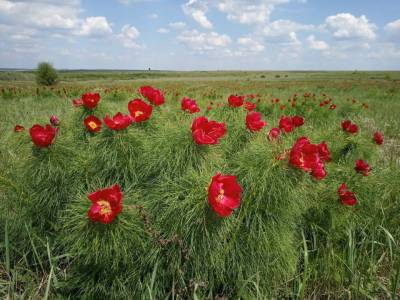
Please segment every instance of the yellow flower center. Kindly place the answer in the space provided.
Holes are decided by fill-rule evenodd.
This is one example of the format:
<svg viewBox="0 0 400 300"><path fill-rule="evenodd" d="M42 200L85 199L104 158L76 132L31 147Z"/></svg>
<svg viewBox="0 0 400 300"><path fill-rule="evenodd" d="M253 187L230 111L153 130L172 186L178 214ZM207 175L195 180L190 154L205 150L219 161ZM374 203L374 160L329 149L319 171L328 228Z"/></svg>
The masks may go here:
<svg viewBox="0 0 400 300"><path fill-rule="evenodd" d="M219 194L216 198L216 200L217 202L221 202L223 199L224 195L224 191L225 190L221 189L219 190Z"/></svg>
<svg viewBox="0 0 400 300"><path fill-rule="evenodd" d="M137 111L134 113L135 117L137 117L143 115L143 112L141 111Z"/></svg>
<svg viewBox="0 0 400 300"><path fill-rule="evenodd" d="M101 208L100 213L104 215L105 214L110 214L112 211L111 206L109 202L105 200L99 200L97 203L99 204Z"/></svg>
<svg viewBox="0 0 400 300"><path fill-rule="evenodd" d="M88 124L90 128L95 129L97 128L97 124L93 121L90 121Z"/></svg>

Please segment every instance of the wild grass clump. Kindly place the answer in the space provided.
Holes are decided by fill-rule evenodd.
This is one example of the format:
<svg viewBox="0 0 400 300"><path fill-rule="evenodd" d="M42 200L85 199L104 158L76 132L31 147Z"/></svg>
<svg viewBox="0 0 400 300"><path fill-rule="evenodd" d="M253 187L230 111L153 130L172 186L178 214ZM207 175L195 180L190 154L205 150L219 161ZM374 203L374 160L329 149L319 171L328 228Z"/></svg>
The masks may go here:
<svg viewBox="0 0 400 300"><path fill-rule="evenodd" d="M394 298L398 295L399 269L398 237L399 171L392 159L388 160L388 146L373 144L372 133L382 125L350 101L333 100L339 107L334 109L319 104L332 96L318 95L311 96L280 87L274 92L252 82L241 84L227 82L187 88L179 84L166 86L166 105L154 106L151 118L143 123L135 123L122 130L110 130L103 121L106 114L112 116L119 111L127 113L127 102L138 95L131 86L121 90L100 90L103 97L97 106L91 109L62 102L58 111L61 122L55 139L47 148L34 147L27 132L32 124L15 111L10 109L26 128L24 132L14 132L9 128L0 145L0 233L5 237L0 254L6 286L0 293L9 297L37 297L103 299L147 299L280 298L347 297L349 293L355 298L372 297ZM290 149L301 136L307 136L312 144L327 142L332 160L324 162L327 176L319 181L300 168L295 168L289 163ZM235 176L241 188L240 205L227 217L221 217L208 201L211 179L218 173ZM122 193L122 209L109 224L93 221L88 214L94 203L89 198L90 193L118 184ZM250 97L269 125L258 132L250 132L245 123L247 112L243 107L227 107L225 99L214 99L228 94L233 85L245 95L254 90L260 95ZM200 145L195 142L191 128L194 118L202 115L226 125L226 132L215 145ZM304 125L270 140L267 136L268 130L277 126L282 115L304 117ZM359 204L351 207L340 204L338 188L344 181L355 194ZM202 113L192 114L181 111L179 99L182 94L196 98ZM90 114L96 116L103 122L101 131L89 133L83 123ZM350 134L341 130L342 119L350 119L361 127L357 134ZM356 159L366 160L372 168L368 177L354 171ZM39 111L31 116L31 122L46 123L50 113ZM110 210L101 198L101 210ZM15 103L30 103L23 97ZM273 92L279 94L280 100L272 96ZM7 123L14 119L7 115Z"/></svg>

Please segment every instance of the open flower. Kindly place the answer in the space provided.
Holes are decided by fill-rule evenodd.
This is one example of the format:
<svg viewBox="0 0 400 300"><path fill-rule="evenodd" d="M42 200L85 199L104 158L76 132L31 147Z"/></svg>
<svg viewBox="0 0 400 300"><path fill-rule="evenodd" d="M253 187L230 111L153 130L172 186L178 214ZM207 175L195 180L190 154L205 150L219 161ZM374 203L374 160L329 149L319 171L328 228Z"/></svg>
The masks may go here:
<svg viewBox="0 0 400 300"><path fill-rule="evenodd" d="M36 124L31 127L29 132L33 143L38 147L43 148L45 148L52 144L57 133L59 128L55 128L48 124L44 126L38 125L40 124Z"/></svg>
<svg viewBox="0 0 400 300"><path fill-rule="evenodd" d="M383 143L383 134L377 131L376 131L373 136L374 140L377 145L382 145Z"/></svg>
<svg viewBox="0 0 400 300"><path fill-rule="evenodd" d="M212 180L208 190L208 202L211 207L219 216L223 217L227 217L231 215L233 210L239 207L240 203L240 196L242 189L240 185L237 182L236 176L228 175L222 175L218 173L212 177Z"/></svg>
<svg viewBox="0 0 400 300"><path fill-rule="evenodd" d="M207 144L211 145L219 143L219 139L226 133L225 123L219 123L215 121L209 121L205 116L195 118L192 124L192 136L195 142L200 145Z"/></svg>
<svg viewBox="0 0 400 300"><path fill-rule="evenodd" d="M342 183L338 190L338 194L342 204L348 206L353 206L357 204L357 200L354 193L348 190L348 189L345 183Z"/></svg>
<svg viewBox="0 0 400 300"><path fill-rule="evenodd" d="M151 116L153 107L140 99L134 99L128 103L128 109L132 118L133 118L133 122L139 123L140 122L147 121Z"/></svg>
<svg viewBox="0 0 400 300"><path fill-rule="evenodd" d="M100 94L98 93L86 93L81 96L82 104L88 109L92 109L96 108L97 105L100 100Z"/></svg>
<svg viewBox="0 0 400 300"><path fill-rule="evenodd" d="M325 170L325 166L324 162L330 160L330 154L329 150L324 142L319 145L312 144L307 137L300 137L293 146L290 152L290 158L289 162L293 167L298 168L310 173L315 179L320 180L326 177L327 174Z"/></svg>
<svg viewBox="0 0 400 300"><path fill-rule="evenodd" d="M280 134L280 129L278 128L273 128L269 131L268 135L268 139L271 141L272 141L278 138Z"/></svg>
<svg viewBox="0 0 400 300"><path fill-rule="evenodd" d="M101 130L102 124L101 120L95 116L93 115L91 115L84 119L84 124L86 127L88 131L93 132L98 132Z"/></svg>
<svg viewBox="0 0 400 300"><path fill-rule="evenodd" d="M185 97L184 97L181 102L181 106L182 110L191 113L191 114L194 113L200 112L200 108L197 105L196 101L192 99Z"/></svg>
<svg viewBox="0 0 400 300"><path fill-rule="evenodd" d="M17 124L16 126L15 124L14 131L15 132L21 132L25 130L25 128L21 125Z"/></svg>
<svg viewBox="0 0 400 300"><path fill-rule="evenodd" d="M359 159L357 161L356 159L355 170L360 173L361 173L365 176L368 176L369 172L371 169L368 163L363 160Z"/></svg>
<svg viewBox="0 0 400 300"><path fill-rule="evenodd" d="M143 86L139 88L139 90L140 94L156 106L157 106L161 105L165 103L165 99L164 96L161 91L150 86Z"/></svg>
<svg viewBox="0 0 400 300"><path fill-rule="evenodd" d="M106 224L111 223L115 218L122 210L122 200L123 196L120 190L120 186L116 184L109 188L100 189L92 193L88 194L88 198L92 203L92 204L88 212L88 217L94 222L100 222Z"/></svg>
<svg viewBox="0 0 400 300"><path fill-rule="evenodd" d="M103 121L107 126L108 128L112 130L117 131L125 129L130 125L132 124L133 120L133 118L129 115L123 115L120 111L113 116L113 118L110 118L109 115L106 115Z"/></svg>
<svg viewBox="0 0 400 300"><path fill-rule="evenodd" d="M266 122L262 120L262 116L260 112L249 112L246 117L246 125L249 130L253 132L259 131L260 130L266 126L267 124Z"/></svg>
<svg viewBox="0 0 400 300"><path fill-rule="evenodd" d="M292 121L292 119L291 117L283 116L280 119L279 124L279 128L282 130L286 133L290 133L294 128L295 127Z"/></svg>
<svg viewBox="0 0 400 300"><path fill-rule="evenodd" d="M245 101L244 106L247 111L253 111L256 107L257 106L256 103L253 103L249 101Z"/></svg>
<svg viewBox="0 0 400 300"><path fill-rule="evenodd" d="M350 121L351 120L343 120L341 124L343 130L349 133L354 134L358 132L358 126Z"/></svg>
<svg viewBox="0 0 400 300"><path fill-rule="evenodd" d="M234 107L239 107L243 105L245 96L230 95L228 98L228 100L229 106Z"/></svg>

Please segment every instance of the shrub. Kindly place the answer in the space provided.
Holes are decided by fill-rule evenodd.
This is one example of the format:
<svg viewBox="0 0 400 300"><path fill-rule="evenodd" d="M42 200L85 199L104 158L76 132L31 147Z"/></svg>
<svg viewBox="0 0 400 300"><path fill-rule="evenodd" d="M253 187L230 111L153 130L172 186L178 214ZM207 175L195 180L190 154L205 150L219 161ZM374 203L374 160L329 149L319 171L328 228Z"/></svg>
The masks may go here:
<svg viewBox="0 0 400 300"><path fill-rule="evenodd" d="M39 85L51 86L57 83L58 79L58 75L56 70L55 69L52 65L52 64L46 62L42 62L38 64L38 65L36 73L36 80Z"/></svg>

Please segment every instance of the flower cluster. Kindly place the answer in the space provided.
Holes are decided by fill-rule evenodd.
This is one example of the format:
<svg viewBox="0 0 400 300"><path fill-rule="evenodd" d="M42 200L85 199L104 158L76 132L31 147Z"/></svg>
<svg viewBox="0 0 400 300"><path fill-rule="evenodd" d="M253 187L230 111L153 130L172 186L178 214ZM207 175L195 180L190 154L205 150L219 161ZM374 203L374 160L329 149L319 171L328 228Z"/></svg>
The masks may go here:
<svg viewBox="0 0 400 300"><path fill-rule="evenodd" d="M355 134L357 133L359 129L357 125L353 123L349 120L343 120L341 124L343 131L353 134Z"/></svg>
<svg viewBox="0 0 400 300"><path fill-rule="evenodd" d="M184 111L188 112L192 114L195 113L200 112L200 108L197 105L196 101L192 99L185 97L184 97L181 102L181 109Z"/></svg>
<svg viewBox="0 0 400 300"><path fill-rule="evenodd" d="M312 176L318 180L325 178L327 174L325 170L325 162L331 161L330 152L325 142L318 145L311 143L307 137L300 137L296 142L292 148L290 152L290 164L296 168L302 169L306 172L310 172Z"/></svg>
<svg viewBox="0 0 400 300"><path fill-rule="evenodd" d="M224 136L226 132L225 123L219 123L215 121L209 121L205 116L195 118L192 124L192 136L194 141L199 145L214 145L218 143L220 138Z"/></svg>

